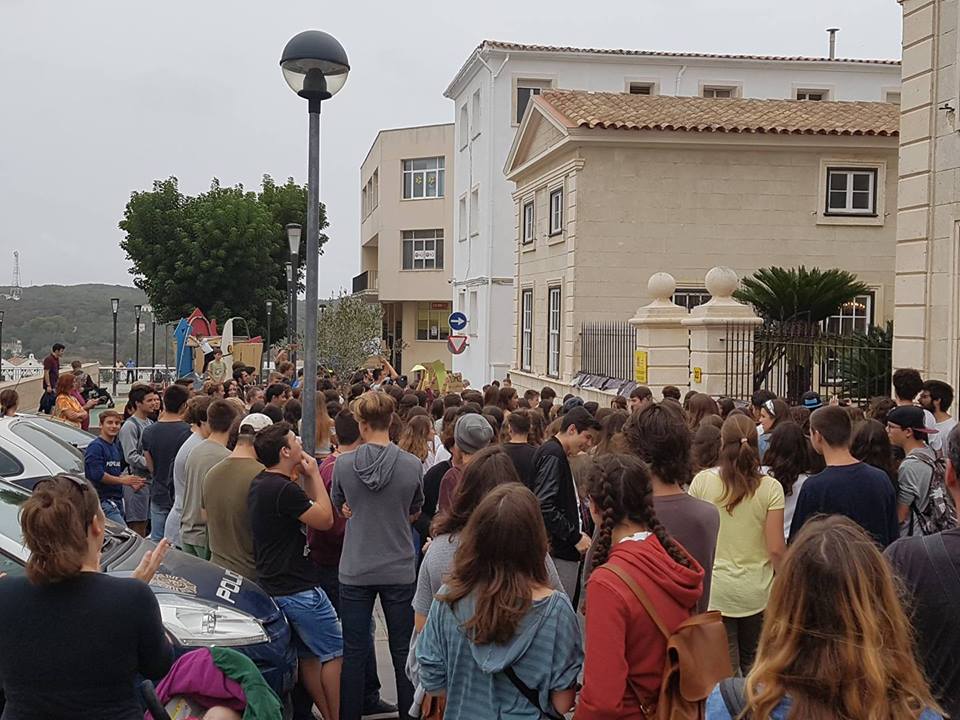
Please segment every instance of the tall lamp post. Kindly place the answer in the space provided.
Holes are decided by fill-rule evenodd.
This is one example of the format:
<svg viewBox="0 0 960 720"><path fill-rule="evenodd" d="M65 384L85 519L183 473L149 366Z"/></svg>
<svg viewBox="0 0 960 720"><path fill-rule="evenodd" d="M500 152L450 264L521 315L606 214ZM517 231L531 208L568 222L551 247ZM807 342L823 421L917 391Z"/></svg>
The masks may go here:
<svg viewBox="0 0 960 720"><path fill-rule="evenodd" d="M273 300L266 300L266 314L267 318L266 335L265 366L269 370L270 353L271 345L271 327L273 304ZM262 361L261 366L261 384L265 379L264 364Z"/></svg>
<svg viewBox="0 0 960 720"><path fill-rule="evenodd" d="M4 382L4 376L2 368L2 330L4 315L5 310L0 310L0 382Z"/></svg>
<svg viewBox="0 0 960 720"><path fill-rule="evenodd" d="M321 31L303 31L289 40L282 53L280 64L285 81L296 94L308 101L309 130L308 153L308 186L305 297L304 373L301 435L305 450L311 454L315 451L316 433L316 398L318 286L319 236L319 179L320 119L321 103L336 94L345 84L350 68L346 52L340 43L330 35Z"/></svg>
<svg viewBox="0 0 960 720"><path fill-rule="evenodd" d="M285 266L286 270L287 284L287 331L288 349L293 343L293 332L294 334L293 324L293 267L291 262L287 262Z"/></svg>
<svg viewBox="0 0 960 720"><path fill-rule="evenodd" d="M291 320L293 328L292 338L297 338L298 326L297 318L298 310L299 252L302 226L296 223L286 224L287 234L291 257L292 273L292 309ZM291 360L296 367L297 357L296 342L293 342L294 347L291 352Z"/></svg>
<svg viewBox="0 0 960 720"><path fill-rule="evenodd" d="M134 382L137 383L140 364L140 359L139 355L140 347L140 325L142 309L142 305L138 304L134 306L135 322L135 359Z"/></svg>
<svg viewBox="0 0 960 720"><path fill-rule="evenodd" d="M117 323L120 298L111 298L111 304L113 319L113 364L112 366L113 386L112 396L116 402L117 386L117 377L118 373L117 366Z"/></svg>
<svg viewBox="0 0 960 720"><path fill-rule="evenodd" d="M156 372L156 352L155 341L156 321L156 317L152 306L149 305L144 308L150 313L151 319L151 380L153 380Z"/></svg>

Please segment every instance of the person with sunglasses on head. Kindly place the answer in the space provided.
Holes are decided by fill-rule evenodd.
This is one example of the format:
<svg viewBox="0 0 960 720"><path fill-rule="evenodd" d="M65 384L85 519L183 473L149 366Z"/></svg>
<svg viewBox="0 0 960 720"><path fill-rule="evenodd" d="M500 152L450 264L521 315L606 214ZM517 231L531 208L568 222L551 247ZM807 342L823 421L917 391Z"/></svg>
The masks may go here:
<svg viewBox="0 0 960 720"><path fill-rule="evenodd" d="M7 701L3 718L22 720L67 720L82 715L107 720L131 720L143 718L135 683L144 677L159 681L172 665L173 649L165 633L156 597L148 585L170 547L165 541L145 555L129 579L101 574L101 551L105 536L105 519L96 490L85 480L64 474L40 481L20 509L20 521L24 544L31 553L23 577L7 577L0 581L0 617L17 621L0 623L0 676Z"/></svg>

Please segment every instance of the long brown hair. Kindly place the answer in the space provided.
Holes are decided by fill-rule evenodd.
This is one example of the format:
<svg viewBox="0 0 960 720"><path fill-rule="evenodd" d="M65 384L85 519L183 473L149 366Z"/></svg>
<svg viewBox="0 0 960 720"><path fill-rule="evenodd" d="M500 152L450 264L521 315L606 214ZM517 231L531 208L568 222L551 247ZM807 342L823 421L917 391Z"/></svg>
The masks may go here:
<svg viewBox="0 0 960 720"><path fill-rule="evenodd" d="M690 431L695 431L699 426L703 418L712 415L720 416L720 410L718 404L713 398L706 394L698 392L690 397L685 409L687 425Z"/></svg>
<svg viewBox="0 0 960 720"><path fill-rule="evenodd" d="M601 518L601 522L594 546L593 567L597 568L607 561L611 548L613 528L620 522L627 519L644 526L657 537L663 547L674 560L685 567L692 567L688 556L673 540L658 519L654 510L651 477L646 465L633 455L611 453L592 459L586 470L587 494Z"/></svg>
<svg viewBox="0 0 960 720"><path fill-rule="evenodd" d="M909 622L902 608L891 571L872 539L850 519L836 515L808 522L786 554L772 586L755 662L746 682L747 713L753 718L766 718L786 695L792 699L791 717L820 720L846 719L895 720L918 717L925 708L937 709L914 653Z"/></svg>
<svg viewBox="0 0 960 720"><path fill-rule="evenodd" d="M315 446L318 450L325 449L329 446L334 422L328 411L326 400L324 394L318 394L316 402L316 412L315 416L316 424L316 444Z"/></svg>
<svg viewBox="0 0 960 720"><path fill-rule="evenodd" d="M770 434L770 443L762 461L769 467L769 474L781 484L785 496L792 496L795 483L801 474L809 473L811 449L808 441L799 425L789 419L778 423Z"/></svg>
<svg viewBox="0 0 960 720"><path fill-rule="evenodd" d="M511 458L502 447L498 445L485 448L476 454L466 468L453 496L450 509L439 513L434 520L430 531L433 537L460 532L466 525L474 510L488 493L499 485L511 482L521 482Z"/></svg>
<svg viewBox="0 0 960 720"><path fill-rule="evenodd" d="M531 607L533 590L537 587L547 587L549 582L545 564L548 542L538 501L531 491L519 483L508 483L494 488L475 509L460 536L460 542L444 594L436 598L454 607L463 598L473 595L475 599L474 615L461 626L473 643L480 645L505 643L513 637L521 620Z"/></svg>
<svg viewBox="0 0 960 720"><path fill-rule="evenodd" d="M409 418L401 433L398 444L399 448L414 455L423 463L427 458L430 450L429 434L432 428L432 423L429 417L420 415Z"/></svg>
<svg viewBox="0 0 960 720"><path fill-rule="evenodd" d="M759 486L761 478L757 431L753 420L743 415L732 414L724 421L721 431L721 446L719 460L719 470L724 489L721 501L729 514L740 502L753 496Z"/></svg>
<svg viewBox="0 0 960 720"><path fill-rule="evenodd" d="M24 543L31 553L26 566L27 579L38 585L61 581L79 574L88 550L87 531L94 517L102 514L96 491L87 481L57 476L38 483L30 497L24 502L20 511L20 522Z"/></svg>

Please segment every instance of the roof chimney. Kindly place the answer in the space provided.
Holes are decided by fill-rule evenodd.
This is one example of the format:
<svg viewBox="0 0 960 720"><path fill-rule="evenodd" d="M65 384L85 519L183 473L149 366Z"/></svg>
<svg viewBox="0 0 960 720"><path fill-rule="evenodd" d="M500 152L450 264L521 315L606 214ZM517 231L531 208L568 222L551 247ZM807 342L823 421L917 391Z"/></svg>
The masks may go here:
<svg viewBox="0 0 960 720"><path fill-rule="evenodd" d="M828 28L827 31L829 35L829 59L832 60L836 59L836 34L840 28Z"/></svg>

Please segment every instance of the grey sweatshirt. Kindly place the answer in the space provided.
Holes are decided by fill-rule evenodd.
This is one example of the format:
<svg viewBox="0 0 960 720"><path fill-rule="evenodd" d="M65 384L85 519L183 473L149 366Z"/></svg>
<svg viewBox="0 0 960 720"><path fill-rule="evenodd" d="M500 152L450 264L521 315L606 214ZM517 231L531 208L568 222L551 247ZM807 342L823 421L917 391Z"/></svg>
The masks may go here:
<svg viewBox="0 0 960 720"><path fill-rule="evenodd" d="M346 502L353 516L347 521L339 570L339 579L342 584L363 586L414 583L416 579L415 556L410 517L419 513L423 504L422 467L420 460L391 443L385 446L366 444L354 451L340 456L335 464L331 490L331 502L339 511Z"/></svg>
<svg viewBox="0 0 960 720"><path fill-rule="evenodd" d="M154 422L150 420L141 420L135 416L131 416L122 425L118 437L129 474L149 479L150 475L147 465L141 441L143 430Z"/></svg>

